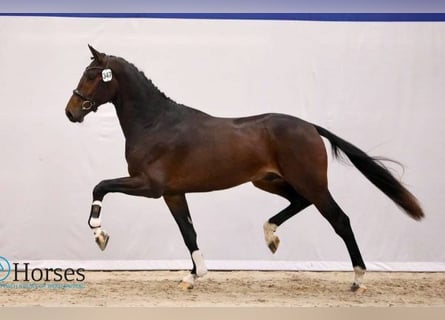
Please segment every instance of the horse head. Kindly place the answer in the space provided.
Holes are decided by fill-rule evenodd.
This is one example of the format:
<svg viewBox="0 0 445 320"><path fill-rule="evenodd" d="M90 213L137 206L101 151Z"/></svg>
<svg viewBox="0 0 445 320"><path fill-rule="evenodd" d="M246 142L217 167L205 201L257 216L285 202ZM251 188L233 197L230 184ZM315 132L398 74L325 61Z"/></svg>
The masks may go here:
<svg viewBox="0 0 445 320"><path fill-rule="evenodd" d="M116 95L118 87L117 81L113 75L113 68L110 57L103 53L99 52L91 46L88 45L92 55L92 62L88 65L83 73L76 89L73 90L73 93L65 109L65 112L69 120L73 122L82 122L85 116L92 111L96 112L99 106L111 101Z"/></svg>

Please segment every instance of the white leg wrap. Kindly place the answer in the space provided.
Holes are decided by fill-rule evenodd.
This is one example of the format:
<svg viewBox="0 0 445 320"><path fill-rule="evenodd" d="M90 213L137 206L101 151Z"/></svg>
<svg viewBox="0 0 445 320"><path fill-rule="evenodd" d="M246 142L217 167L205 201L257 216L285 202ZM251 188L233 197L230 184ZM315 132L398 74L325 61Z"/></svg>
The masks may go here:
<svg viewBox="0 0 445 320"><path fill-rule="evenodd" d="M192 257L194 264L195 262L196 270L196 275L199 277L203 277L208 271L206 266L202 255L200 251L201 250L197 250L192 253Z"/></svg>
<svg viewBox="0 0 445 320"><path fill-rule="evenodd" d="M94 210L96 216L97 214L98 216L99 217L94 217L90 216L89 220L89 224L91 228L97 228L101 226L100 211L102 207L102 202L98 200L94 200L92 204L92 212L91 210L92 214ZM95 207L99 207L100 208L95 208Z"/></svg>
<svg viewBox="0 0 445 320"><path fill-rule="evenodd" d="M102 207L102 202L98 200L95 200L95 202L94 200L92 204L93 206L96 205L100 207Z"/></svg>
<svg viewBox="0 0 445 320"><path fill-rule="evenodd" d="M98 228L101 226L101 221L100 217L96 218L90 218L89 223L90 227L95 228L93 229Z"/></svg>
<svg viewBox="0 0 445 320"><path fill-rule="evenodd" d="M263 226L264 234L266 243L268 244L274 241L274 234L277 229L278 226L276 224L272 224L267 221L266 221Z"/></svg>

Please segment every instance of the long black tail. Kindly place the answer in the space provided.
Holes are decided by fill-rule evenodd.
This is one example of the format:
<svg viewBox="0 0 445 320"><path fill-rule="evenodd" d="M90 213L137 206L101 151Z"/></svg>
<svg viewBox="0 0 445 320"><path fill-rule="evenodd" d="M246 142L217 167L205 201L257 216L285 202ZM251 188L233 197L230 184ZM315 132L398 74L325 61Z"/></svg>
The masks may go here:
<svg viewBox="0 0 445 320"><path fill-rule="evenodd" d="M391 199L411 217L416 220L420 220L424 215L423 211L418 202L415 196L404 187L377 158L373 158L369 156L364 152L350 143L344 140L325 129L316 125L314 125L320 135L328 139L332 147L332 152L335 158L340 157L339 150L340 150L345 154L356 168L371 182Z"/></svg>

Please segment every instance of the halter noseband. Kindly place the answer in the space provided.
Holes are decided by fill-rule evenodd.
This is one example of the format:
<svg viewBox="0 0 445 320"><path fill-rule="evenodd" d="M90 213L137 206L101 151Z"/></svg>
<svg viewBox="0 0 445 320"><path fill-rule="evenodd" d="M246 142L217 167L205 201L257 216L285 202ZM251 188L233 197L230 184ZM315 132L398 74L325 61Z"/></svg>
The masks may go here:
<svg viewBox="0 0 445 320"><path fill-rule="evenodd" d="M87 111L91 110L96 113L98 106L96 102L93 98L89 97L82 93L77 89L73 89L73 94L79 97L83 100L82 105L82 110ZM96 69L102 70L102 81L107 82L111 81L112 77L112 73L111 69L107 68L95 67L90 67L85 70L86 71Z"/></svg>
<svg viewBox="0 0 445 320"><path fill-rule="evenodd" d="M96 112L98 107L97 106L96 102L91 98L86 96L79 91L78 89L74 89L73 92L73 94L79 97L83 100L84 100L82 103L82 110L88 111L88 110L92 109L92 111Z"/></svg>

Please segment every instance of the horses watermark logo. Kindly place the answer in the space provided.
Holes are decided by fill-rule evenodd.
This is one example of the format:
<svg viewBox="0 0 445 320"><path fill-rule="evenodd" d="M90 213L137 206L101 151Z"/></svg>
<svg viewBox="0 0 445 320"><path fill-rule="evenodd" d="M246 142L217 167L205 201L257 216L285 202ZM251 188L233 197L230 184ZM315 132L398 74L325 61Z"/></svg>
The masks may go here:
<svg viewBox="0 0 445 320"><path fill-rule="evenodd" d="M31 267L31 262L11 262L6 258L0 255L0 288L5 289L84 289L86 276L84 268L63 268L59 267L53 268ZM6 282L5 280L9 278Z"/></svg>
<svg viewBox="0 0 445 320"><path fill-rule="evenodd" d="M5 257L1 256L0 257L0 282L1 282L7 279L10 274L11 270L11 266L9 262Z"/></svg>

